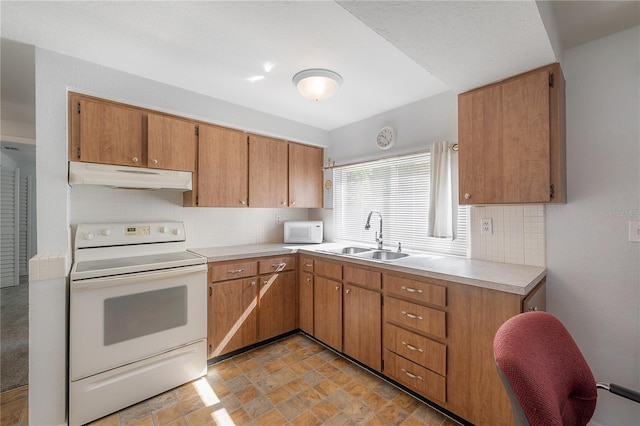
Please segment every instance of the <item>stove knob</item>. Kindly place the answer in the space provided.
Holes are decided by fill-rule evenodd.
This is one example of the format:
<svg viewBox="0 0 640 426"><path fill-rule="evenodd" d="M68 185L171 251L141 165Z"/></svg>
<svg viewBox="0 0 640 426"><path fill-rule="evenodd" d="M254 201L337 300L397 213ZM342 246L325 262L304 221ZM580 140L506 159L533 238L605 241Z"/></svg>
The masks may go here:
<svg viewBox="0 0 640 426"><path fill-rule="evenodd" d="M168 230L166 226L161 226L159 230L160 232L160 233L164 234L167 233Z"/></svg>
<svg viewBox="0 0 640 426"><path fill-rule="evenodd" d="M181 231L180 233L180 229L176 228L177 229L173 229L173 234L176 235L180 235Z"/></svg>
<svg viewBox="0 0 640 426"><path fill-rule="evenodd" d="M93 240L95 236L93 233L89 232L85 232L83 236L85 240Z"/></svg>
<svg viewBox="0 0 640 426"><path fill-rule="evenodd" d="M110 236L112 232L110 228L105 228L101 230L101 235L106 236Z"/></svg>

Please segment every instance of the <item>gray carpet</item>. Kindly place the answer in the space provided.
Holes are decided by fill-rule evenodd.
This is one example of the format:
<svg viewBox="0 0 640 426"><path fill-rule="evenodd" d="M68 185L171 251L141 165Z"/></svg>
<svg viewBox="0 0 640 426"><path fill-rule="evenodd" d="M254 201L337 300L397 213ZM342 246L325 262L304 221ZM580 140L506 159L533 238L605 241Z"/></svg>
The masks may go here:
<svg viewBox="0 0 640 426"><path fill-rule="evenodd" d="M7 287L0 289L0 392L28 385L28 311L29 287L27 277L21 277L21 284L13 287Z"/></svg>

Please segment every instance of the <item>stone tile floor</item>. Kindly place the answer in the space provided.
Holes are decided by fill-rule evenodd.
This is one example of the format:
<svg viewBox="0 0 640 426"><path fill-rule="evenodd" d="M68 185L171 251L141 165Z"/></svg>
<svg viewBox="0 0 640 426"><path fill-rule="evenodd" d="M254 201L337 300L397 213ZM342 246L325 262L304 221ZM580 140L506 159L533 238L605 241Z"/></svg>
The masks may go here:
<svg viewBox="0 0 640 426"><path fill-rule="evenodd" d="M207 376L164 393L91 423L92 426L229 425L420 425L454 426L456 423L407 394L303 335L297 334L271 344L225 360L209 367ZM1 410L2 426L29 424L25 387L15 391L3 393Z"/></svg>

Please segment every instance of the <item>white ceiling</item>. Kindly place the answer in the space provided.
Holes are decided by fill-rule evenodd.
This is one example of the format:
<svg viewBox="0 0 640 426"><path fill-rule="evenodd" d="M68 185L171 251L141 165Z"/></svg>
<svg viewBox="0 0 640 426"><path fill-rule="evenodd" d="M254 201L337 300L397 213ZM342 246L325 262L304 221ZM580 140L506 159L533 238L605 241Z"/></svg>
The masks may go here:
<svg viewBox="0 0 640 426"><path fill-rule="evenodd" d="M534 0L516 1L450 1L368 2L298 1L290 2L252 1L148 2L1 2L1 38L37 46L327 130L333 129L450 89L460 92L556 61L546 27L553 24L566 48L639 24L639 1L555 1L551 3L554 22L544 22ZM290 80L299 70L316 67L329 68L341 74L345 81L337 94L328 101L314 102L300 97ZM12 81L30 73L19 72L22 59L9 61L16 70L7 71L7 51L2 50L2 100L15 102L25 90ZM263 75L263 80L252 82L248 78Z"/></svg>

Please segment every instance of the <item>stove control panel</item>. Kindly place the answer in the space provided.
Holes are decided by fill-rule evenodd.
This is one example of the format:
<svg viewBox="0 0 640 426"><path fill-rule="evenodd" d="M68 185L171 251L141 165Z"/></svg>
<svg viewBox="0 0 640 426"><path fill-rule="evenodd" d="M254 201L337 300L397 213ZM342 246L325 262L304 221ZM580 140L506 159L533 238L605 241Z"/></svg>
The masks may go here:
<svg viewBox="0 0 640 426"><path fill-rule="evenodd" d="M183 222L154 222L149 223L114 223L92 224L81 224L77 225L75 235L75 248L84 248L114 246L138 244L160 243L165 242L180 242L185 241L185 231Z"/></svg>
<svg viewBox="0 0 640 426"><path fill-rule="evenodd" d="M132 227L127 227L126 226L124 235L127 236L149 236L151 227L149 226L130 226ZM162 226L159 230L160 233L165 233L166 227Z"/></svg>

